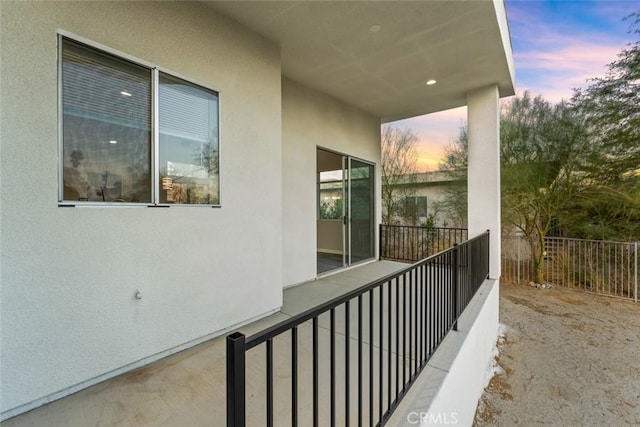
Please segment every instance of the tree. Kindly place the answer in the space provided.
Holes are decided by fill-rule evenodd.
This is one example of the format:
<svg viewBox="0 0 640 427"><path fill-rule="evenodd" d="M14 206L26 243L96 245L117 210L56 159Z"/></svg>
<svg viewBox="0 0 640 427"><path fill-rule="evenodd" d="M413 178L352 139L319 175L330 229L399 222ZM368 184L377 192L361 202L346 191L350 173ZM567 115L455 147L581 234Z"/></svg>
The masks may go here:
<svg viewBox="0 0 640 427"><path fill-rule="evenodd" d="M501 140L501 178L502 220L505 226L519 230L530 245L536 281L542 282L542 264L545 250L544 239L555 221L581 187L581 182L587 177L581 172L588 145L580 118L567 103L552 105L539 96L533 97L526 92L503 104L500 126ZM465 181L467 166L467 129L464 125L456 142L446 150L441 168L450 170L461 184ZM460 184L457 189L454 185L447 195L445 202L451 209L461 212L466 209L466 185Z"/></svg>
<svg viewBox="0 0 640 427"><path fill-rule="evenodd" d="M418 135L410 129L400 129L385 125L382 129L382 202L383 206L382 219L383 224L392 224L396 218L404 216L405 198L413 193L410 186L417 171L418 150L417 152Z"/></svg>
<svg viewBox="0 0 640 427"><path fill-rule="evenodd" d="M564 234L576 238L603 240L636 241L640 238L640 176L633 176L609 185L593 184L584 189L575 198L571 200L565 211L560 216L558 222Z"/></svg>
<svg viewBox="0 0 640 427"><path fill-rule="evenodd" d="M621 181L636 175L640 168L640 41L636 40L621 51L617 60L609 64L605 77L591 79L588 88L575 90L572 102L585 118L590 141L598 147L593 153L591 173L601 182L608 183ZM640 10L624 19L632 20L630 32L640 38ZM601 167L606 164L606 168Z"/></svg>
<svg viewBox="0 0 640 427"><path fill-rule="evenodd" d="M530 245L536 283L543 283L543 262L545 251L545 239L554 224L584 187L588 177L584 173L585 162L590 150L581 118L567 103L552 105L539 96L532 98L526 91L522 96L514 98L503 111L501 123L501 175L502 189L501 193L503 222L519 230Z"/></svg>
<svg viewBox="0 0 640 427"><path fill-rule="evenodd" d="M563 218L563 227L576 237L600 239L640 240L640 40L636 40L621 51L617 60L609 64L605 77L591 79L587 88L575 90L571 102L584 118L588 140L592 148L588 167L585 172L590 176L590 187L579 197L575 198ZM640 11L625 18L631 20L630 33L640 37Z"/></svg>
<svg viewBox="0 0 640 427"><path fill-rule="evenodd" d="M466 227L467 223L467 165L468 143L468 136L466 124L460 126L458 138L451 144L444 149L444 156L439 166L440 170L447 172L451 179L450 183L443 191L443 199L438 203L438 207L446 213L446 217L451 219L454 227Z"/></svg>

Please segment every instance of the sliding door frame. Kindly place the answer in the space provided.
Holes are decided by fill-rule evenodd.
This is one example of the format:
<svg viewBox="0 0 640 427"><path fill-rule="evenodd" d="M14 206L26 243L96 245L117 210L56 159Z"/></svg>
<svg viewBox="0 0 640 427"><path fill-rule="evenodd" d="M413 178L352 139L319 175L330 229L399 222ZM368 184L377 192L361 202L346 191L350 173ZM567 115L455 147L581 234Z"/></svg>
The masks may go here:
<svg viewBox="0 0 640 427"><path fill-rule="evenodd" d="M375 162L368 161L360 158L322 147L317 146L316 151L321 150L342 157L342 192L343 196L342 217L342 230L343 264L341 269L358 263L370 260L375 258L376 223L376 166ZM370 202L369 220L370 224L369 235L370 242L369 255L354 262L353 257L353 213L352 198L353 200L352 165L353 161L370 167L369 172L370 189L369 194ZM320 200L319 187L318 185L316 201L318 211ZM320 173L316 169L316 174Z"/></svg>

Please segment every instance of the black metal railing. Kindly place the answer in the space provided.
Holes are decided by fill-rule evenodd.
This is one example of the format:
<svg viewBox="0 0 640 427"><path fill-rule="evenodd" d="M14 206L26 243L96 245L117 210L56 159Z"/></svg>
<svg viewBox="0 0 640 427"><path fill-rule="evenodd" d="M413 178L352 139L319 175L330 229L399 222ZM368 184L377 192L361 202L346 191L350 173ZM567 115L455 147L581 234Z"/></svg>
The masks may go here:
<svg viewBox="0 0 640 427"><path fill-rule="evenodd" d="M382 260L389 260L412 263L426 258L434 254L449 248L456 244L464 241L468 238L468 233L467 229L461 228L444 228L381 224L380 227L379 253Z"/></svg>
<svg viewBox="0 0 640 427"><path fill-rule="evenodd" d="M251 425L279 426L290 425L354 425L383 426L389 418L449 331L456 328L459 316L488 275L489 267L489 231L481 235L427 258L404 269L363 286L248 337L237 331L227 336L227 427Z"/></svg>

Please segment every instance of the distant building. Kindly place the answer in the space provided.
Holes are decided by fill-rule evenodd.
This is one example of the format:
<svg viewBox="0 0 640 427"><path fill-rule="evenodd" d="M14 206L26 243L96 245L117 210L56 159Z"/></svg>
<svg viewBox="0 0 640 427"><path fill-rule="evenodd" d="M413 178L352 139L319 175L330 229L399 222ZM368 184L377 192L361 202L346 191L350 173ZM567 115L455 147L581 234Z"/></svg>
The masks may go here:
<svg viewBox="0 0 640 427"><path fill-rule="evenodd" d="M407 175L398 186L401 194L404 194L404 218L398 218L398 222L413 223L416 225L425 224L429 224L438 227L454 226L454 220L449 212L443 205L446 195L446 191L454 183L455 179L449 171L432 171Z"/></svg>

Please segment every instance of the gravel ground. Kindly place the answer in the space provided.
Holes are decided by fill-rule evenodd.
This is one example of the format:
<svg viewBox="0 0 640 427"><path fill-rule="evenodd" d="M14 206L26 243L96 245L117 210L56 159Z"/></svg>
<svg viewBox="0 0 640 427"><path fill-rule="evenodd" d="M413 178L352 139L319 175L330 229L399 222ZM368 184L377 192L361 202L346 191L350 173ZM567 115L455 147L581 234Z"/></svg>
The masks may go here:
<svg viewBox="0 0 640 427"><path fill-rule="evenodd" d="M543 425L548 426L607 426L640 425L640 303L594 295L564 288L540 289L524 285L519 286L502 284L500 290L500 322L505 328L505 335L498 340L499 355L495 358L497 371L485 390L478 407L474 425L479 426Z"/></svg>

